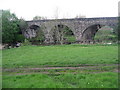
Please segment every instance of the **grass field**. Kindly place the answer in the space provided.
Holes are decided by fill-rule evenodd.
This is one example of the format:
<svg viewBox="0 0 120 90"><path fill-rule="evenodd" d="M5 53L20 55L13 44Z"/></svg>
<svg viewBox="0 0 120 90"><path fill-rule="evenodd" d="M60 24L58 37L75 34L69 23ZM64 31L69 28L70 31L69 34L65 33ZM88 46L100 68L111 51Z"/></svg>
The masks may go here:
<svg viewBox="0 0 120 90"><path fill-rule="evenodd" d="M54 88L117 88L118 86L118 75L117 71L118 55L118 49L117 45L78 45L72 44L74 45L65 45L45 46L22 46L22 47L3 50L2 60L3 64L3 88Z"/></svg>

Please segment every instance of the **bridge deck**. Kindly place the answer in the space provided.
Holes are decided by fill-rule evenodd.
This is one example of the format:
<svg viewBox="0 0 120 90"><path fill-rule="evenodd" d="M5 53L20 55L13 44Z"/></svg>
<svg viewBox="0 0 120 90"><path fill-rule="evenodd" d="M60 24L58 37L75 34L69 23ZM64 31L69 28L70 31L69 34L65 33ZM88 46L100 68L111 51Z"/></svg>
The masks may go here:
<svg viewBox="0 0 120 90"><path fill-rule="evenodd" d="M86 21L84 20L88 21L91 20L95 20L99 19L97 20L102 19L118 19L118 17L99 17L95 18L76 18L64 19L51 19L41 20L37 20L25 21L28 22L39 22L52 21L59 20L57 21L61 20L59 21L72 20L79 20Z"/></svg>

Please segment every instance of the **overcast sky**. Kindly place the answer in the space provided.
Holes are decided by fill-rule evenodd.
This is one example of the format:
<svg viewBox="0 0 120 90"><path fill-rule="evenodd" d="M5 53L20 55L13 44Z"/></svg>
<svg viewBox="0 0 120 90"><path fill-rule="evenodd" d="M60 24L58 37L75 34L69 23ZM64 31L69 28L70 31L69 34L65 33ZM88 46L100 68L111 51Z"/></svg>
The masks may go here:
<svg viewBox="0 0 120 90"><path fill-rule="evenodd" d="M20 19L21 17L24 18L26 20L32 20L33 17L37 15L38 16L44 16L48 18L55 18L57 11L58 13L58 18L73 18L77 15L85 15L87 17L114 17L118 16L118 1L120 0L0 0L0 9L7 10L5 9L9 9L12 13L15 13Z"/></svg>

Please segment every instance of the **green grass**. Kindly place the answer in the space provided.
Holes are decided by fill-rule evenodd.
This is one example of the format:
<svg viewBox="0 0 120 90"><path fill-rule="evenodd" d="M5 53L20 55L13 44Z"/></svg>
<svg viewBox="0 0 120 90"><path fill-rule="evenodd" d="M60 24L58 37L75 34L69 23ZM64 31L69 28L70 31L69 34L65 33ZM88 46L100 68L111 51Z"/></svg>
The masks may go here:
<svg viewBox="0 0 120 90"><path fill-rule="evenodd" d="M3 71L3 80L2 85L3 83L3 88L117 88L118 86L118 73L114 72L113 72L118 67L114 66L107 66L95 67L94 66L98 64L109 64L113 65L118 63L118 48L116 44L108 45L102 45L98 44L94 45L82 45L74 44L72 45L64 45L44 46L24 46L17 48L7 49L3 50L2 55L2 59L3 69L7 69L14 70L14 71ZM84 65L86 64L90 64L94 67L89 67L85 67L85 69L70 70L66 69L57 69L43 70L37 71L34 70L25 72L24 68L38 68L48 66L62 66L73 66L78 67L76 66L80 64ZM44 71L46 71L50 73L48 74L43 74ZM18 70L16 73L14 69ZM58 72L60 74L55 74ZM27 73L26 75L21 75L24 74ZM19 70L19 69L23 69L24 70ZM18 73L23 73L21 74Z"/></svg>
<svg viewBox="0 0 120 90"><path fill-rule="evenodd" d="M115 45L107 45L109 46L103 45L57 45L59 46L55 45L57 46L26 46L18 48L9 49L7 50L3 50L3 66L4 68L27 67L38 67L42 65L51 65L60 66L69 65L74 66L78 64L114 64L118 63L118 47Z"/></svg>
<svg viewBox="0 0 120 90"><path fill-rule="evenodd" d="M75 36L71 35L72 36L68 35L64 37L67 39L67 42L75 42L76 41Z"/></svg>
<svg viewBox="0 0 120 90"><path fill-rule="evenodd" d="M118 40L117 37L118 36L114 34L112 30L108 30L102 29L100 30L96 33L96 34L94 38L95 41L99 41L98 40L102 42L113 42Z"/></svg>
<svg viewBox="0 0 120 90"><path fill-rule="evenodd" d="M73 74L67 73L69 74L64 74L53 76L53 75L37 74L26 75L18 76L3 76L3 88L27 88L25 87L30 88L114 88L118 87L118 81L117 83L118 75L117 73L107 72L108 73L104 73L88 74L80 74L82 73L77 74Z"/></svg>

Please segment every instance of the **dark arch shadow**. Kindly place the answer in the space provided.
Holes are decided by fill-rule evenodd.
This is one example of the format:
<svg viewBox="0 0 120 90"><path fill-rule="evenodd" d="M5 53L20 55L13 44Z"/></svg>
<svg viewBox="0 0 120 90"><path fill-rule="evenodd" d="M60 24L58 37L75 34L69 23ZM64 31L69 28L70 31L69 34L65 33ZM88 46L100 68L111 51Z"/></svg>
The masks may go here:
<svg viewBox="0 0 120 90"><path fill-rule="evenodd" d="M57 24L59 25L54 26L51 31L52 31L52 35L51 33L53 40L54 44L70 44L76 41L75 38L73 31L67 26L62 24Z"/></svg>
<svg viewBox="0 0 120 90"><path fill-rule="evenodd" d="M81 43L89 43L94 41L94 37L97 31L105 25L95 24L93 25L92 25L87 28L83 31L81 39Z"/></svg>
<svg viewBox="0 0 120 90"><path fill-rule="evenodd" d="M38 30L38 28L41 28L37 25L32 25L28 27L31 29Z"/></svg>

